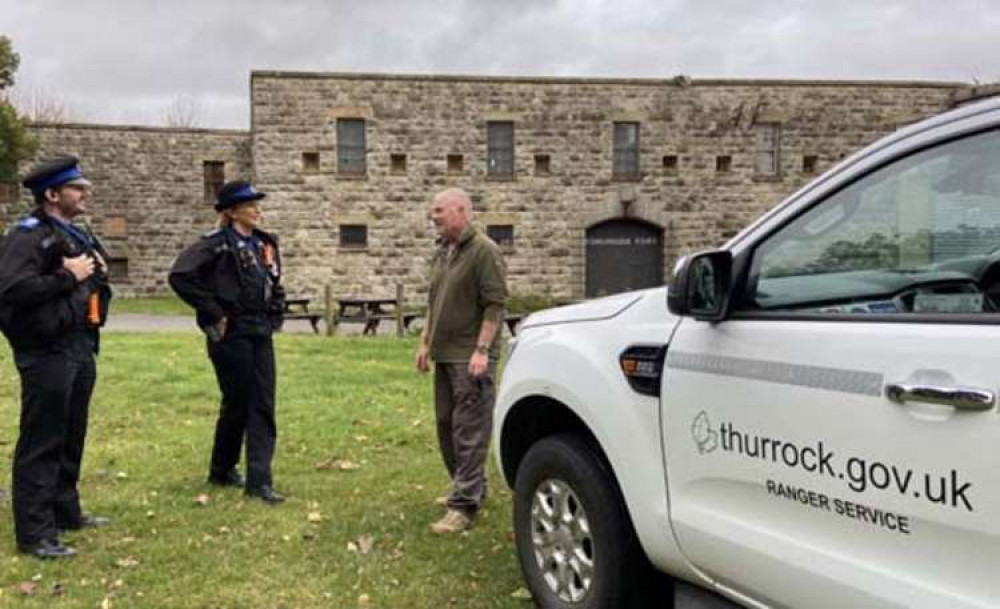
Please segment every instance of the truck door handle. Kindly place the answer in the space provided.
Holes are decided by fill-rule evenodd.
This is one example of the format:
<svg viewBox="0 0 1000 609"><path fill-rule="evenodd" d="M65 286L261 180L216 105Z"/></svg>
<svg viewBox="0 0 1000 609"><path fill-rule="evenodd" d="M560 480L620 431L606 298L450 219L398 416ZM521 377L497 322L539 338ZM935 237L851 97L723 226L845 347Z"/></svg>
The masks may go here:
<svg viewBox="0 0 1000 609"><path fill-rule="evenodd" d="M983 411L992 409L995 403L995 394L991 391L966 387L950 387L904 383L891 383L886 386L886 395L893 403L902 404L910 401L936 404L950 406L960 410Z"/></svg>

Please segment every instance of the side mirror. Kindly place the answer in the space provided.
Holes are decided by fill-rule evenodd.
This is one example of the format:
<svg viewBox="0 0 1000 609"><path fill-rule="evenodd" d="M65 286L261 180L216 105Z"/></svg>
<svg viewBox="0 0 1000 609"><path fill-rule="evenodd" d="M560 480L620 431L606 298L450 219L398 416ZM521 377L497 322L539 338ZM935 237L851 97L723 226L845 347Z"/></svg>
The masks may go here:
<svg viewBox="0 0 1000 609"><path fill-rule="evenodd" d="M695 254L681 259L676 265L672 283L668 291L668 308L674 314L680 316L690 316L702 321L722 321L728 313L732 266L732 253L725 250L718 250Z"/></svg>

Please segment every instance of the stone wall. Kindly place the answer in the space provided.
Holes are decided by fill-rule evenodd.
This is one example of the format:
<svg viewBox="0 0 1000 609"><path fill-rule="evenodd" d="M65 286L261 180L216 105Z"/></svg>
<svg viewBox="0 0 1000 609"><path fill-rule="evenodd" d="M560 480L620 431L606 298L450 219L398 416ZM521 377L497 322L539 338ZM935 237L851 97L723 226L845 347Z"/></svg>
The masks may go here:
<svg viewBox="0 0 1000 609"><path fill-rule="evenodd" d="M329 283L338 295L393 296L400 281L411 303L422 300L433 233L426 214L433 193L452 185L472 193L477 225L513 225L514 245L505 252L513 291L579 299L585 290L586 229L602 221L629 216L663 229L663 267L668 273L674 259L687 252L718 245L791 192L851 152L904 124L943 111L964 87L953 83L924 83L496 78L254 72L251 76L251 132L78 125L36 125L31 129L40 142L39 158L63 151L81 156L85 173L95 183L91 223L105 238L114 258L128 261L127 279L118 282L119 294L167 293L166 273L178 250L212 225L216 216L205 198L204 162L225 162L225 178L250 177L271 196L263 202L265 225L281 235L288 292L318 297ZM515 171L512 179L498 180L486 175L487 121L514 121ZM360 177L337 172L337 119L365 120L367 171ZM616 180L611 173L614 122L639 122L640 174L637 180ZM764 178L754 171L755 133L760 123L780 126L780 174ZM340 225L366 225L367 247L341 247ZM535 156L548 156L549 172L539 175ZM462 155L462 169L448 168L448 155ZM13 206L0 201L0 221ZM22 188L21 207L30 203Z"/></svg>
<svg viewBox="0 0 1000 609"><path fill-rule="evenodd" d="M934 83L538 79L319 74L254 72L251 79L253 154L258 185L274 195L265 203L268 222L282 233L287 277L292 291L316 294L329 282L337 294L392 295L395 282L405 283L407 294L416 300L424 290L424 263L433 245L426 209L436 190L460 186L472 194L477 224L514 224L515 244L506 254L513 291L579 299L584 293L585 230L598 222L628 215L664 228L664 269L685 252L718 245L791 192L850 153L904 124L945 110L958 85ZM494 119L515 122L515 176L499 182L486 173L486 124ZM361 177L341 175L337 169L337 120L343 118L366 120L367 172ZM613 123L619 121L639 122L641 179L617 182L611 174ZM778 123L781 133L779 177L761 177L754 172L755 124ZM362 249L339 247L338 226L364 223L368 228L368 246ZM536 176L535 155L549 155L550 174ZM406 155L406 173L393 172L391 155ZM449 171L447 155L462 155L462 171ZM718 171L719 156L730 156L728 170ZM303 155L318 155L318 167L310 167Z"/></svg>
<svg viewBox="0 0 1000 609"><path fill-rule="evenodd" d="M116 293L122 295L147 295L168 293L166 277L170 265L180 249L213 226L216 216L204 193L204 161L224 161L226 178L249 177L251 169L249 138L247 132L194 129L168 129L70 124L37 124L30 130L39 142L38 159L65 152L80 157L82 170L94 186L87 217L95 232L101 236L121 275L115 279ZM21 188L20 213L32 205L29 191Z"/></svg>

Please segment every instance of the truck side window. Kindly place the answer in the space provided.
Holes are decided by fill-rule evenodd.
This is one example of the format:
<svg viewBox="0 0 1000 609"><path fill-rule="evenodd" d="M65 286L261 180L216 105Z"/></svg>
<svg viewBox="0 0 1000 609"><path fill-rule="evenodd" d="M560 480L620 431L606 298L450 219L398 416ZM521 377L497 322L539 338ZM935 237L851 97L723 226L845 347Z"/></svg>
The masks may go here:
<svg viewBox="0 0 1000 609"><path fill-rule="evenodd" d="M826 198L758 245L753 254L746 301L751 309L810 313L903 314L978 314L1000 312L1000 132L993 130L930 148L888 164Z"/></svg>

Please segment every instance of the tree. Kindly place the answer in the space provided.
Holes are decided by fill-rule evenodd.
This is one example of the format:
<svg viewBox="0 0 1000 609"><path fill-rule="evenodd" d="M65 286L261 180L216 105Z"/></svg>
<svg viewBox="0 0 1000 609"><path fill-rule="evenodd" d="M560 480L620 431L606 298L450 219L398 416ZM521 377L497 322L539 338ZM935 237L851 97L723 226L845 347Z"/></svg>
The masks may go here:
<svg viewBox="0 0 1000 609"><path fill-rule="evenodd" d="M27 121L21 117L7 98L6 90L14 84L14 77L20 61L19 55L14 52L10 39L0 34L0 198L16 197L10 193L17 191L10 186L17 181L19 162L28 158L34 154L37 144L27 131Z"/></svg>
<svg viewBox="0 0 1000 609"><path fill-rule="evenodd" d="M10 40L7 36L0 35L0 92L4 91L14 84L14 75L19 66L20 58L18 54L14 51Z"/></svg>
<svg viewBox="0 0 1000 609"><path fill-rule="evenodd" d="M198 126L202 112L202 106L200 102L196 97L185 94L176 95L163 113L163 121L166 126L176 128L192 128Z"/></svg>

